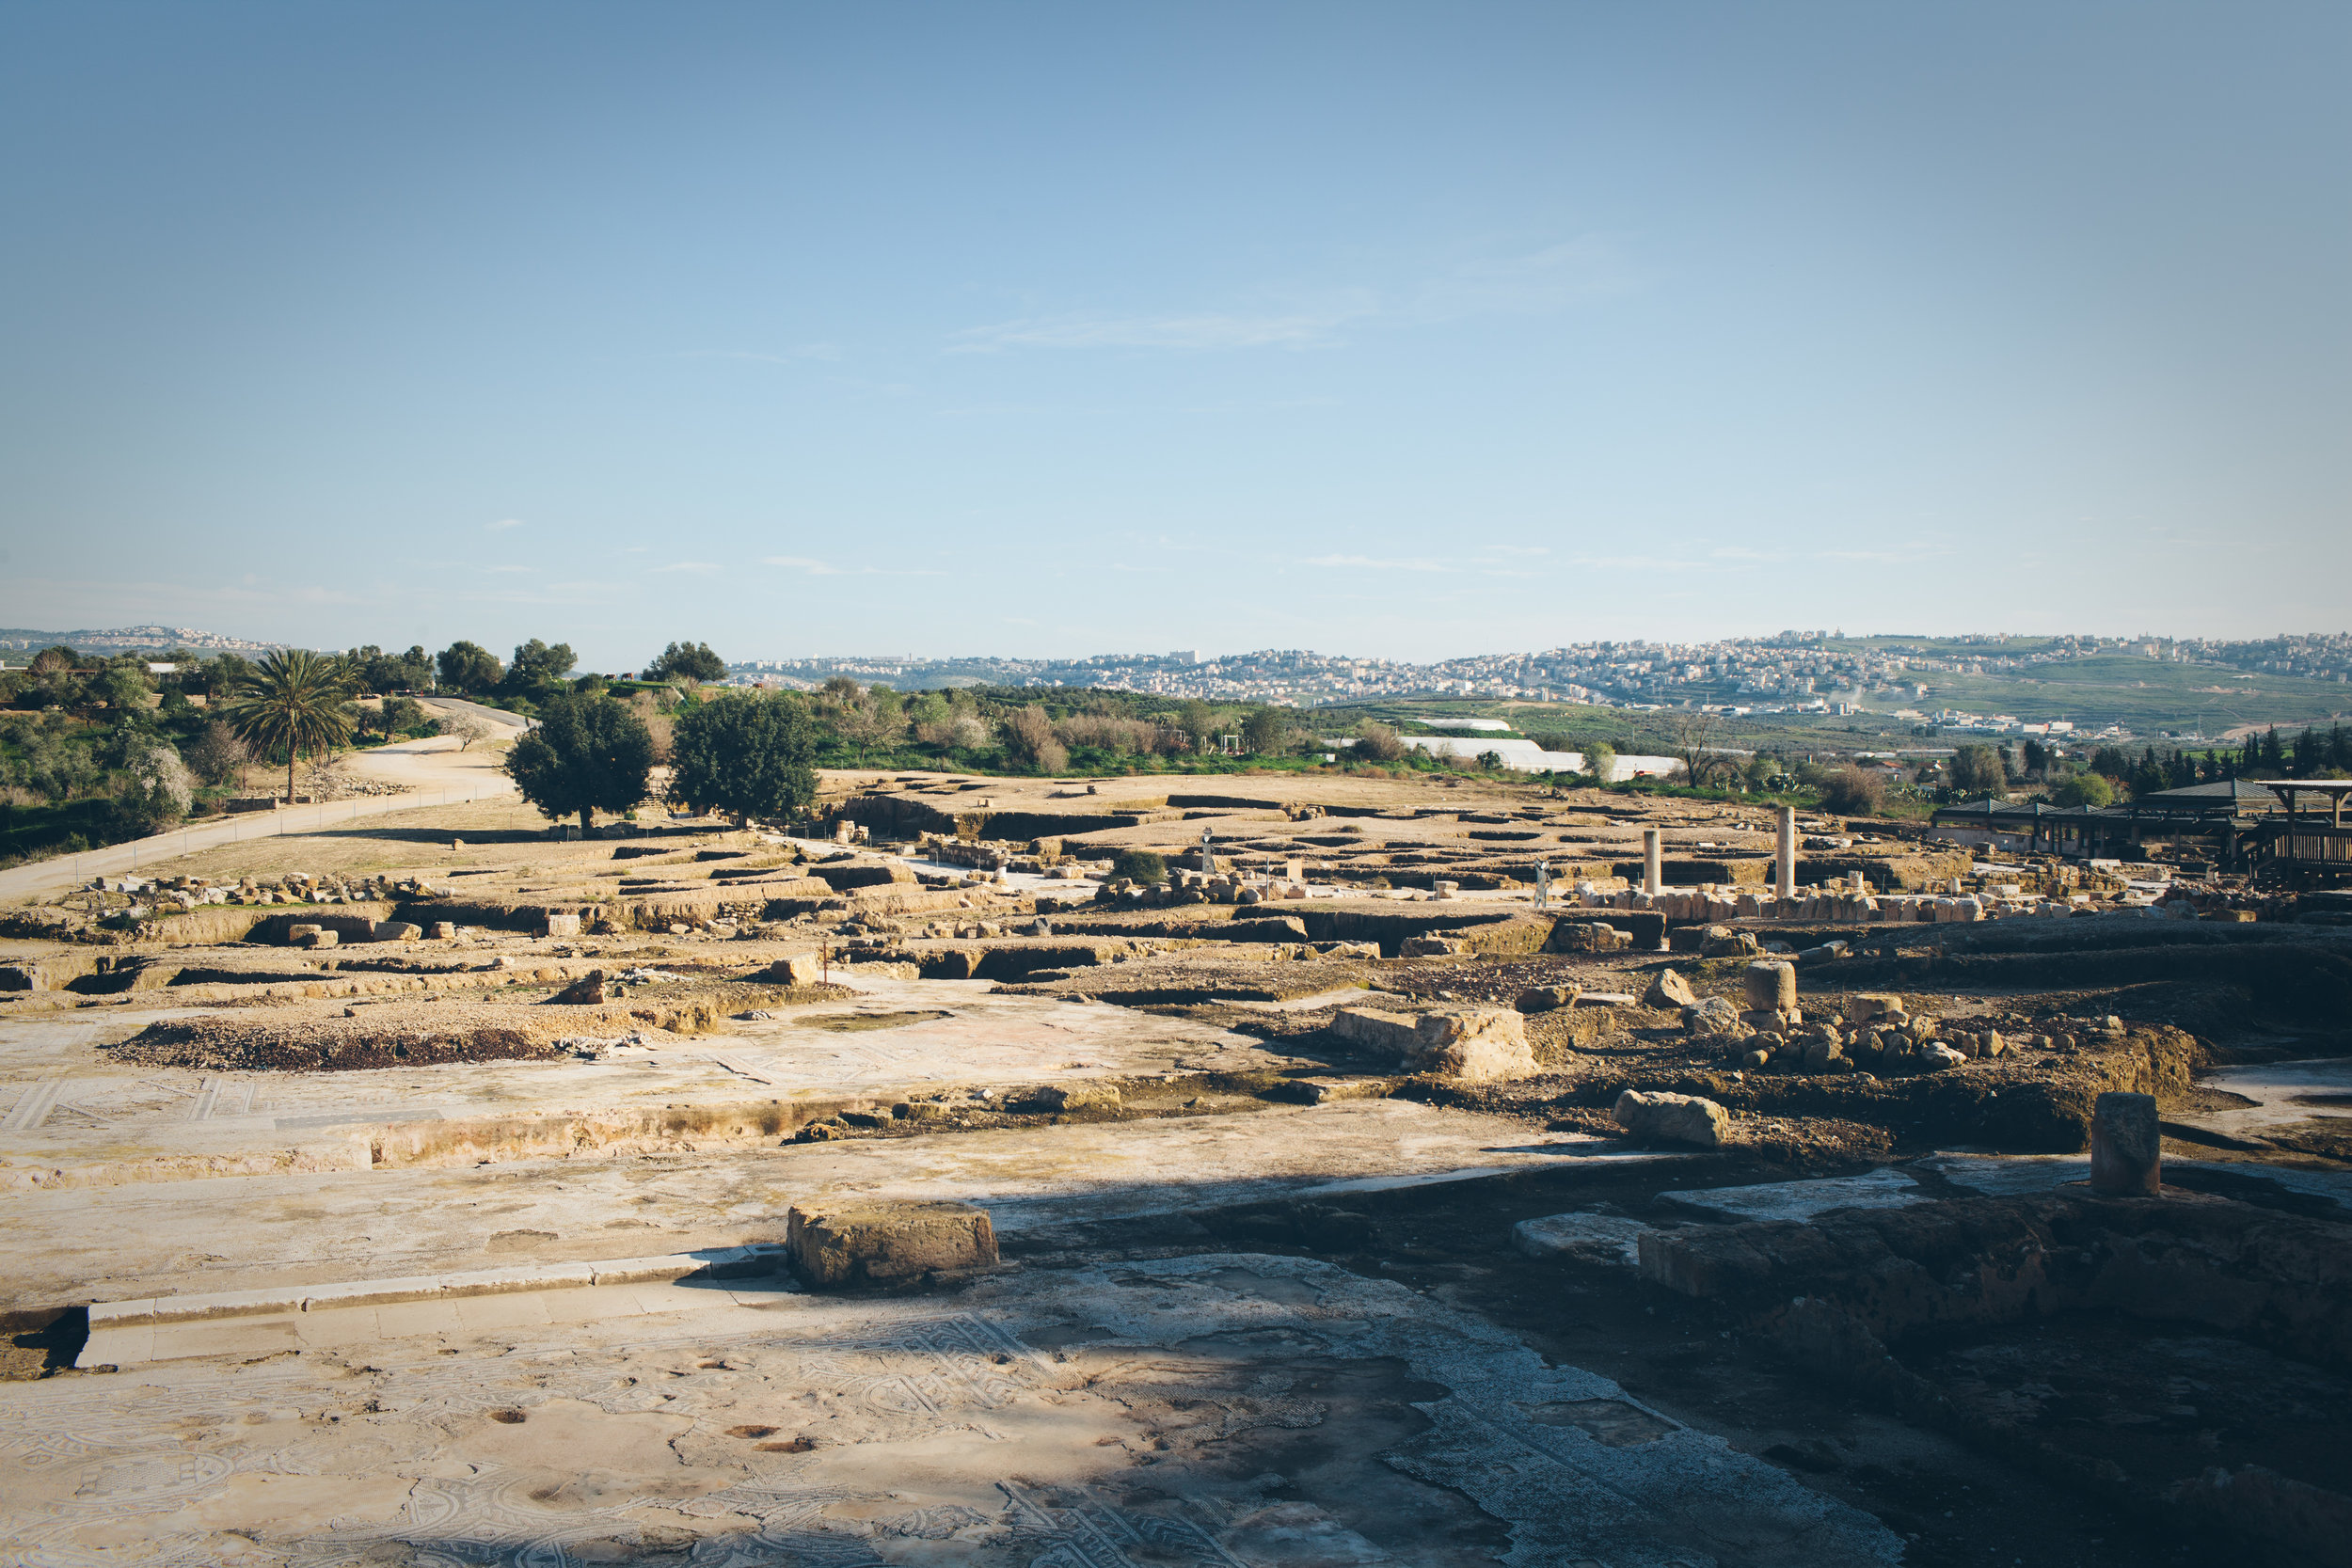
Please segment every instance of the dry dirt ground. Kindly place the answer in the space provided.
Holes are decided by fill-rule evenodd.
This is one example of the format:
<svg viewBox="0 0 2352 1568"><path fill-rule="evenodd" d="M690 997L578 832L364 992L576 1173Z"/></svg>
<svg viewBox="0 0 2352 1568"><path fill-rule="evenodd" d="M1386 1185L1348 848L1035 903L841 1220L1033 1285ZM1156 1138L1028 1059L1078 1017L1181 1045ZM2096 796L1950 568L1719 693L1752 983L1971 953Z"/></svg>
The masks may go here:
<svg viewBox="0 0 2352 1568"><path fill-rule="evenodd" d="M400 812L325 832L215 847L155 869L166 881L0 911L1 1562L908 1564L2104 1564L2347 1561L2352 1202L2352 957L2324 927L2125 918L1870 926L1735 921L1760 944L1851 947L1798 968L1804 1028L1840 1027L1854 1053L1812 1067L1690 1025L1662 974L1741 1008L1747 956L1660 948L1664 923L1626 918L1636 944L1596 952L1562 931L1595 912L1537 907L1532 867L1607 885L1661 827L1674 885L1761 886L1762 814L1454 780L990 781L869 774L828 778L821 832L804 839L666 817L580 843L502 801ZM845 1200L963 1200L990 1212L1003 1263L862 1293L804 1289L778 1262L789 1208ZM1419 1072L1343 1028L1342 1009L1517 1008L1534 1069L1474 1082ZM2083 1187L2091 1101L2115 1088L2155 1095L2166 1133L2163 1197L2102 1199ZM1951 847L1823 820L1801 875L1899 887L1975 868ZM1611 1115L1626 1088L1704 1094L1729 1114L1715 1148L1633 1141ZM1101 863L1122 847L1196 853L1206 831L1216 861L1180 899L1098 895ZM2004 1044L1939 1070L1860 1053L1887 996L1943 1040Z"/></svg>

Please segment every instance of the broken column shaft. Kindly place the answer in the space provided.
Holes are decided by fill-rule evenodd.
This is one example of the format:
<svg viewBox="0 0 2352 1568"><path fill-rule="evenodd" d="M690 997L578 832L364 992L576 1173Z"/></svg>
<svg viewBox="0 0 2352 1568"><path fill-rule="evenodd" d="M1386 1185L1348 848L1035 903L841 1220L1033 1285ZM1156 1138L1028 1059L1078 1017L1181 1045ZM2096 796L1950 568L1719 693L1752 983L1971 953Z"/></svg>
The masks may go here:
<svg viewBox="0 0 2352 1568"><path fill-rule="evenodd" d="M1643 831L1644 859L1644 893L1655 895L1662 891L1662 832L1653 827Z"/></svg>
<svg viewBox="0 0 2352 1568"><path fill-rule="evenodd" d="M1781 806L1778 812L1777 859L1775 864L1777 896L1782 899L1794 898L1796 884L1795 877L1796 835L1794 807Z"/></svg>

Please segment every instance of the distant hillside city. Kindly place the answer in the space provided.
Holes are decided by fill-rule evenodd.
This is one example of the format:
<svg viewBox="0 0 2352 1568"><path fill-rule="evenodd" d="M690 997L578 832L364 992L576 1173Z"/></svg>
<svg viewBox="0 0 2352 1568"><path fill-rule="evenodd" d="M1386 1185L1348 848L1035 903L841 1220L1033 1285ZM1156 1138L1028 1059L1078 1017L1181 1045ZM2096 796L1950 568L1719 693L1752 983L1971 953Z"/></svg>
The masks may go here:
<svg viewBox="0 0 2352 1568"><path fill-rule="evenodd" d="M1275 649L1206 657L1190 650L1063 659L983 657L855 656L724 660L729 682L811 691L839 675L904 691L981 687L1091 689L1216 703L1312 707L1402 700L1564 704L1630 710L1710 707L1729 717L1868 715L1944 730L2087 736L2116 731L2199 739L2253 722L2252 703L2275 720L2282 706L2309 720L2335 717L2352 705L2352 633L2285 635L2256 641L1995 634L1848 637L1842 630L1785 631L1775 636L1694 642L1583 641L1535 652L1474 656L1426 663ZM61 644L87 654L262 653L282 645L190 628L152 625L61 632L0 627L0 657Z"/></svg>

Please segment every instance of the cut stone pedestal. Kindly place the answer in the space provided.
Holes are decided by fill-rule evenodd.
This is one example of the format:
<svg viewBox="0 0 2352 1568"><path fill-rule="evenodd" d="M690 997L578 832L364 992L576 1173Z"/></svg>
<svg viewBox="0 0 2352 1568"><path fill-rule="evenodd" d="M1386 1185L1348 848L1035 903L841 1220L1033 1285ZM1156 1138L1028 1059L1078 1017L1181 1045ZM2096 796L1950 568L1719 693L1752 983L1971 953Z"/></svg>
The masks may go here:
<svg viewBox="0 0 2352 1568"><path fill-rule="evenodd" d="M2161 1142L2157 1104L2152 1095L2109 1091L2095 1098L2092 1119L2090 1185L2095 1192L2122 1196L2161 1196Z"/></svg>
<svg viewBox="0 0 2352 1568"><path fill-rule="evenodd" d="M796 1271L809 1285L820 1287L898 1282L928 1274L994 1266L999 1257L990 1215L978 1207L959 1202L878 1201L792 1208L788 1212L787 1244Z"/></svg>
<svg viewBox="0 0 2352 1568"><path fill-rule="evenodd" d="M1796 974L1792 965L1781 960L1759 960L1750 964L1744 974L1745 997L1749 1010L1793 1011L1797 1005Z"/></svg>

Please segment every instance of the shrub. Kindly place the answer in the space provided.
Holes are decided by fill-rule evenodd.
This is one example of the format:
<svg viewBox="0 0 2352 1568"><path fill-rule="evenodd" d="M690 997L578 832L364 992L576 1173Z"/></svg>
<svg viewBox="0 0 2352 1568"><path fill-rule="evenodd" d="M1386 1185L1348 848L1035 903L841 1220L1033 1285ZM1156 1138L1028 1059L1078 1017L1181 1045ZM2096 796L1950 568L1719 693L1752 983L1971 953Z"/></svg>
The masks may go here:
<svg viewBox="0 0 2352 1568"><path fill-rule="evenodd" d="M1006 717L1002 723L1006 751L1014 764L1042 773L1057 772L1067 765L1068 755L1042 706L1033 704Z"/></svg>
<svg viewBox="0 0 2352 1568"><path fill-rule="evenodd" d="M2095 772L2086 772L2074 775L2059 783L2051 793L2052 802L2062 807L2102 807L2114 803L2115 791L2107 779Z"/></svg>
<svg viewBox="0 0 2352 1568"><path fill-rule="evenodd" d="M1165 858L1156 852L1141 849L1129 849L1121 852L1113 860L1112 874L1113 878L1126 878L1140 883L1159 883L1167 880L1168 875Z"/></svg>
<svg viewBox="0 0 2352 1568"><path fill-rule="evenodd" d="M1402 759L1406 753L1406 747L1393 728L1377 722L1364 724L1353 749L1354 754L1360 760L1368 762L1394 762Z"/></svg>
<svg viewBox="0 0 2352 1568"><path fill-rule="evenodd" d="M1820 803L1827 810L1844 816L1874 816L1883 805L1883 782L1872 773L1855 766L1849 766L1833 773L1823 782Z"/></svg>

